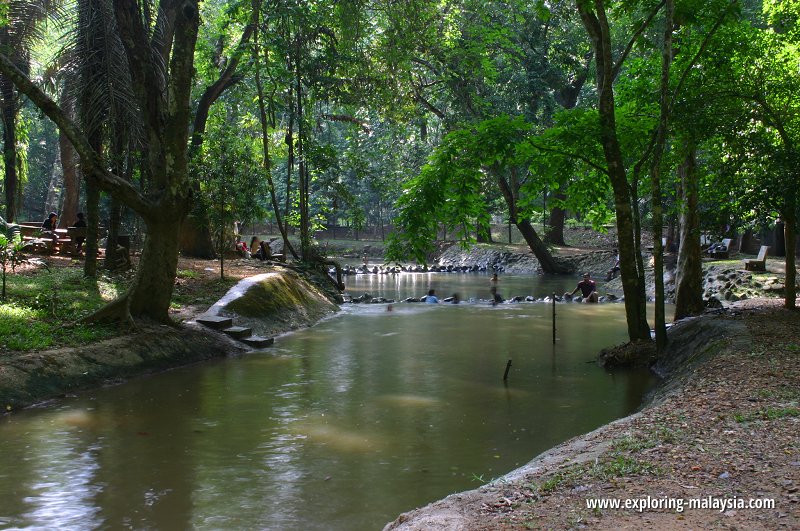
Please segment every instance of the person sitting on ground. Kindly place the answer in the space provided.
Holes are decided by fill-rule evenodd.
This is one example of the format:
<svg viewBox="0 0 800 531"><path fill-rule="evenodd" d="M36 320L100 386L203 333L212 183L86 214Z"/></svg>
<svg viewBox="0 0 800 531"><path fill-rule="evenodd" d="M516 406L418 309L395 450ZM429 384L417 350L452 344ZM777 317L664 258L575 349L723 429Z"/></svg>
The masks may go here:
<svg viewBox="0 0 800 531"><path fill-rule="evenodd" d="M259 239L257 236L253 236L250 243L249 248L253 258L256 254L259 247Z"/></svg>
<svg viewBox="0 0 800 531"><path fill-rule="evenodd" d="M608 281L616 277L616 276L620 271L620 257L616 248L612 253L615 257L615 261L613 266L607 273L606 281Z"/></svg>
<svg viewBox="0 0 800 531"><path fill-rule="evenodd" d="M267 241L260 241L259 243L258 250L255 255L259 260L264 261L272 258L271 250Z"/></svg>
<svg viewBox="0 0 800 531"><path fill-rule="evenodd" d="M250 250L248 249L247 244L243 241L238 241L235 245L236 250L239 254L241 256L245 258L251 258Z"/></svg>
<svg viewBox="0 0 800 531"><path fill-rule="evenodd" d="M86 228L87 226L84 216L84 212L78 212L76 216L77 220L73 223L72 228ZM77 254L81 254L83 245L85 241L85 236L75 236L75 241L76 245L75 249Z"/></svg>
<svg viewBox="0 0 800 531"><path fill-rule="evenodd" d="M571 296L580 290L583 298L583 302L592 303L597 303L599 298L596 288L596 283L590 278L590 274L588 272L583 274L583 279L569 295Z"/></svg>
<svg viewBox="0 0 800 531"><path fill-rule="evenodd" d="M435 295L435 290L431 288L428 292L427 296L424 298L424 302L430 304L437 304L439 301L437 297Z"/></svg>

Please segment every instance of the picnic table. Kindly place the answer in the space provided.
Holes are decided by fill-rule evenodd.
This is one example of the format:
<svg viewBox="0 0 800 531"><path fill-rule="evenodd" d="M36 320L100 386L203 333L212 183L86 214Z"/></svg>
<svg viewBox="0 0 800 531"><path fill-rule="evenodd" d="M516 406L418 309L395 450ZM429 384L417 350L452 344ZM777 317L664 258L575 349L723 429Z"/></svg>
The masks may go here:
<svg viewBox="0 0 800 531"><path fill-rule="evenodd" d="M47 254L54 254L77 255L77 238L86 238L86 227L70 227L62 229L60 227L51 233L43 233L41 223L27 222L19 223L21 236L24 242L29 243L35 252L41 252ZM120 234L120 238L126 238L129 246L129 236ZM103 227L99 227L99 233L104 234L105 230Z"/></svg>

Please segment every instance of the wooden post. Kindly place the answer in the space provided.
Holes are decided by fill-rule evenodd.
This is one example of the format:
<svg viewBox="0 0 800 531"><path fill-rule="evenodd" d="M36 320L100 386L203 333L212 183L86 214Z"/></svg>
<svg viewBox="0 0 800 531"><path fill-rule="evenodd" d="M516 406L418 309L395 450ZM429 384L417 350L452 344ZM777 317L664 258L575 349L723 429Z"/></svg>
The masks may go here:
<svg viewBox="0 0 800 531"><path fill-rule="evenodd" d="M552 339L554 346L556 343L556 295L557 294L553 293L552 298L552 325L553 335Z"/></svg>
<svg viewBox="0 0 800 531"><path fill-rule="evenodd" d="M504 374L503 379L505 382L507 380L509 371L512 364L512 360L510 359L509 359L506 366Z"/></svg>

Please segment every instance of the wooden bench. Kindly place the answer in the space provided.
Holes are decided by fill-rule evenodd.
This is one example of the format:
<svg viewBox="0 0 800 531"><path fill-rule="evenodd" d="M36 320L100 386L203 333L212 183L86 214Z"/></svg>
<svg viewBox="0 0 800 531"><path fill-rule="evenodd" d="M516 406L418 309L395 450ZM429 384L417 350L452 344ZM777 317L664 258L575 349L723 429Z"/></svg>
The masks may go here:
<svg viewBox="0 0 800 531"><path fill-rule="evenodd" d="M724 248L724 250L709 249L709 256L712 258L721 259L725 259L729 258L730 248L732 240L731 238L727 238L722 240L722 245Z"/></svg>
<svg viewBox="0 0 800 531"><path fill-rule="evenodd" d="M767 254L769 247L767 246L761 246L758 254L757 258L753 259L745 259L744 261L745 269L749 271L766 271L765 263Z"/></svg>

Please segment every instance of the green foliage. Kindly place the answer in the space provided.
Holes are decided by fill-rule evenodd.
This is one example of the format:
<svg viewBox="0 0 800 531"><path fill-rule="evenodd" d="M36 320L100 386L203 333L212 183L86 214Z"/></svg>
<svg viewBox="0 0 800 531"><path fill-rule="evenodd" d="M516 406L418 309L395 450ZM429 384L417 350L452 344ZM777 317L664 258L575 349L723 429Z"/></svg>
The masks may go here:
<svg viewBox="0 0 800 531"><path fill-rule="evenodd" d="M201 275L197 271L193 270L177 270L177 278L184 279L197 279Z"/></svg>
<svg viewBox="0 0 800 531"><path fill-rule="evenodd" d="M254 140L256 123L245 123L235 114L238 108L229 106L227 101L218 106L210 117L207 137L200 155L195 158L194 163L201 178L200 184L201 194L200 200L204 202L211 224L214 245L219 245L221 235L225 249L233 248L232 232L233 222L238 220L247 224L266 217L269 193L261 165L257 159L258 144ZM252 134L230 135L232 130L248 131Z"/></svg>

